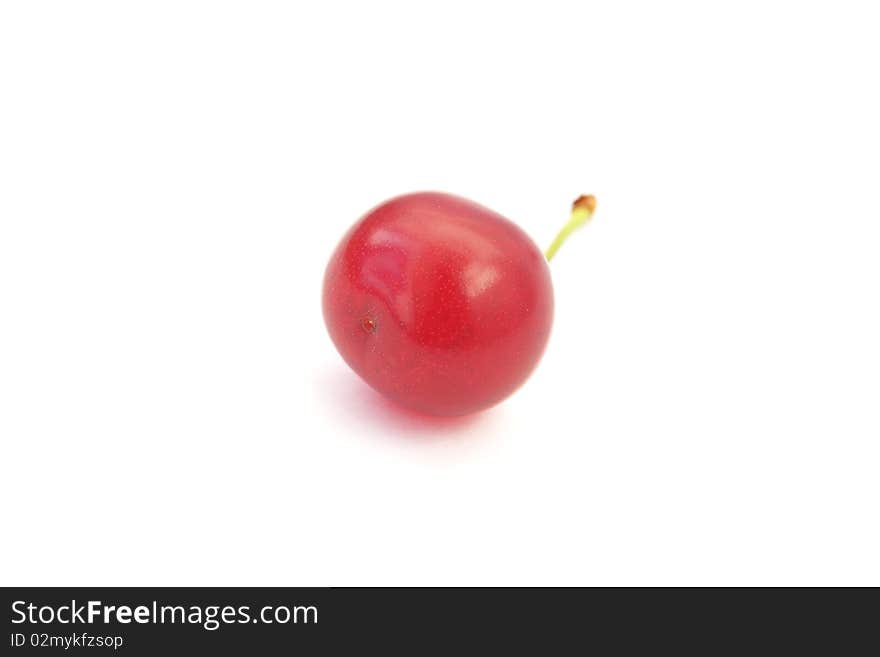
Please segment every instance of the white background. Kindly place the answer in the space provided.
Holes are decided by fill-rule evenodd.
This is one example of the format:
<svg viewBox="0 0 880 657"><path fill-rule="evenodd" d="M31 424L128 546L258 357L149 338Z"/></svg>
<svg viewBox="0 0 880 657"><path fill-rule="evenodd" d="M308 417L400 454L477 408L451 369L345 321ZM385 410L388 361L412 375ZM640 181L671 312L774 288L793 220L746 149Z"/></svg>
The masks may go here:
<svg viewBox="0 0 880 657"><path fill-rule="evenodd" d="M880 584L880 410L880 185L880 22L873 2L524 3L6 2L0 10L0 583L109 585ZM392 408L349 372L325 333L319 305L323 267L338 238L363 212L389 196L423 188L466 195L519 222L542 246L550 241L578 193L596 193L600 204L592 226L572 238L552 264L557 305L554 333L540 368L523 389L494 410L466 419L434 421Z"/></svg>

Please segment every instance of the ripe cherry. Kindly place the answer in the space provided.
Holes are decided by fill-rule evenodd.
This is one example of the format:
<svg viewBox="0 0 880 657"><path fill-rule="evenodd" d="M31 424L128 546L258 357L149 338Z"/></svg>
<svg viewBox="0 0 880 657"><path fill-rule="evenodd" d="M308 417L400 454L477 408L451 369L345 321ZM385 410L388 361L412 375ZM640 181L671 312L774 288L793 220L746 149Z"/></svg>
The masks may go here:
<svg viewBox="0 0 880 657"><path fill-rule="evenodd" d="M593 196L582 196L575 202L571 218L544 256L525 232L504 217L471 201L447 194L423 192L396 197L371 210L347 232L332 255L324 277L323 313L330 336L346 362L370 385L397 402L423 412L438 415L460 415L484 409L511 395L528 377L540 359L548 340L553 320L553 289L547 262L571 232L589 219L596 205Z"/></svg>

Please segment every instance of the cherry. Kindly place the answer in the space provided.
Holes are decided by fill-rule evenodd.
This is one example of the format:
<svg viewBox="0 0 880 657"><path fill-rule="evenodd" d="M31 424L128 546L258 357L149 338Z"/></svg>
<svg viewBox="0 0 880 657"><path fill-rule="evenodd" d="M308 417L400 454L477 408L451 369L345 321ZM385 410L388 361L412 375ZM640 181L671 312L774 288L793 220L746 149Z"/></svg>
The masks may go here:
<svg viewBox="0 0 880 657"><path fill-rule="evenodd" d="M568 235L590 218L596 205L593 196L581 196L574 204L571 218L544 256L525 232L502 216L469 200L443 193L424 192L400 196L387 201L367 213L344 236L330 259L324 278L323 311L329 334L343 358L368 384L395 401L422 412L438 415L459 415L482 410L506 398L524 382L539 362L548 340L553 320L553 288L547 263Z"/></svg>

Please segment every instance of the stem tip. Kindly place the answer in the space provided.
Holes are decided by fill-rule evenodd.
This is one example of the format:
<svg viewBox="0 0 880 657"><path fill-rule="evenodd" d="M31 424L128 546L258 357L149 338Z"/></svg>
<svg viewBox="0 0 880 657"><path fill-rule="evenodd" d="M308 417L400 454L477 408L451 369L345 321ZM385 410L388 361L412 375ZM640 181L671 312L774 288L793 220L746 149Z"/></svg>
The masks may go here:
<svg viewBox="0 0 880 657"><path fill-rule="evenodd" d="M583 208L587 210L591 213L595 212L596 204L596 198L592 195L581 195L572 203L572 210L575 210L579 208Z"/></svg>

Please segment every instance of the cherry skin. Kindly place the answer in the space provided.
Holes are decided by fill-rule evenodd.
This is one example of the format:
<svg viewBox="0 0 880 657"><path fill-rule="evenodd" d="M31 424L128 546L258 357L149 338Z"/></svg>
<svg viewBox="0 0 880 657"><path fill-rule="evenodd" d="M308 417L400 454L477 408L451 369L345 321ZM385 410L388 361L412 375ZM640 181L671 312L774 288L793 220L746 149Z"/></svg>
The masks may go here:
<svg viewBox="0 0 880 657"><path fill-rule="evenodd" d="M525 232L501 215L468 200L443 193L423 192L396 197L367 212L343 237L326 268L323 291L323 312L329 334L346 363L372 387L399 403L424 413L439 415L461 415L488 408L510 395L528 378L542 356L550 334L553 316L553 288L546 258Z"/></svg>

